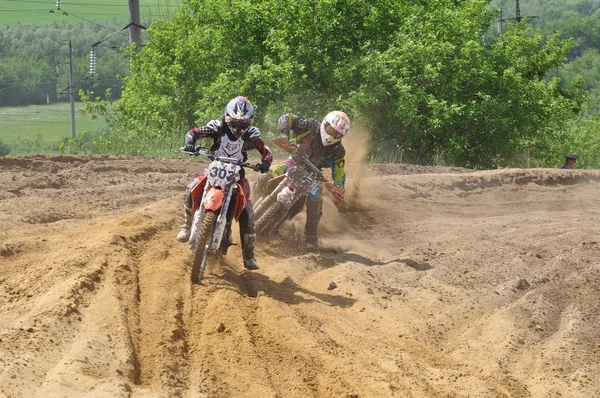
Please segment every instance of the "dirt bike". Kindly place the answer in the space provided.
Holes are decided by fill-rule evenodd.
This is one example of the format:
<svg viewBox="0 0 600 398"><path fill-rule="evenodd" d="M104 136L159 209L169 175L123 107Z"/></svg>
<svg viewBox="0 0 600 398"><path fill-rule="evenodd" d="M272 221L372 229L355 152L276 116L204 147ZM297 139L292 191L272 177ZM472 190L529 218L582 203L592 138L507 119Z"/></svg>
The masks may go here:
<svg viewBox="0 0 600 398"><path fill-rule="evenodd" d="M312 163L307 157L303 156L283 174L268 181L265 190L268 194L262 196L255 202L255 228L257 234L267 235L275 231L287 220L292 218L303 210L309 193L316 183L322 183L337 201L343 201L343 192L330 181L325 178L319 168ZM291 154L295 154L298 148L283 137L274 140L275 144Z"/></svg>
<svg viewBox="0 0 600 398"><path fill-rule="evenodd" d="M192 283L200 283L206 267L209 256L217 254L226 255L229 247L233 244L231 234L231 223L233 218L237 219L245 207L247 200L239 183L241 167L245 167L258 171L257 166L232 158L215 156L198 146L194 152L186 151L182 147L180 152L196 156L205 156L212 160L201 177L200 185L204 184L201 199L192 197L193 207L194 212L189 241L190 247L192 251L191 274Z"/></svg>

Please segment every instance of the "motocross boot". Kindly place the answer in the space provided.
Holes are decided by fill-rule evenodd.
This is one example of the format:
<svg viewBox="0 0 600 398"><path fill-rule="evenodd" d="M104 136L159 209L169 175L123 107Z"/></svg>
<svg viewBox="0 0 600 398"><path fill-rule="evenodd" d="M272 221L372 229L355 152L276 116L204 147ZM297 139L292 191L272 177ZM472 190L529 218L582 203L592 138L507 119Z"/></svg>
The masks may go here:
<svg viewBox="0 0 600 398"><path fill-rule="evenodd" d="M305 241L309 249L318 249L319 245L317 233L320 220L322 214L320 210L320 203L314 201L308 200L306 204L307 209L305 229Z"/></svg>
<svg viewBox="0 0 600 398"><path fill-rule="evenodd" d="M245 208L240 215L239 220L238 218L240 228L239 229L242 246L242 248L244 267L249 270L254 270L259 269L254 253L256 237L254 222L253 202L248 202Z"/></svg>
<svg viewBox="0 0 600 398"><path fill-rule="evenodd" d="M268 182L271 177L269 173L263 173L265 174L261 174L257 177L257 181L254 187L254 197L259 198L266 196L267 192L267 188Z"/></svg>
<svg viewBox="0 0 600 398"><path fill-rule="evenodd" d="M189 241L191 230L191 226L193 217L191 213L191 210L184 206L184 222L179 233L178 234L176 239L181 243L185 243Z"/></svg>
<svg viewBox="0 0 600 398"><path fill-rule="evenodd" d="M231 221L227 221L225 229L225 234L221 243L221 254L223 255L227 255L228 249L230 246L234 245L231 227L232 222Z"/></svg>
<svg viewBox="0 0 600 398"><path fill-rule="evenodd" d="M242 247L244 267L249 270L255 270L259 269L257 261L255 258L254 251L256 238L256 234L243 234L242 239Z"/></svg>

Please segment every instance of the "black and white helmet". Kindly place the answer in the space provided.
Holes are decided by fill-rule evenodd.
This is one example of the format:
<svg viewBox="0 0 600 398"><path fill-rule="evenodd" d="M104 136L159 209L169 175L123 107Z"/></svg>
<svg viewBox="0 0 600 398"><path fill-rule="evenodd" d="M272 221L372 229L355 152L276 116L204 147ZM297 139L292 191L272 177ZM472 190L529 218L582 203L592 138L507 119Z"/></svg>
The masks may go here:
<svg viewBox="0 0 600 398"><path fill-rule="evenodd" d="M231 132L239 139L250 127L253 123L254 114L254 110L253 106L249 100L242 96L238 96L230 101L225 108L225 122L228 126Z"/></svg>

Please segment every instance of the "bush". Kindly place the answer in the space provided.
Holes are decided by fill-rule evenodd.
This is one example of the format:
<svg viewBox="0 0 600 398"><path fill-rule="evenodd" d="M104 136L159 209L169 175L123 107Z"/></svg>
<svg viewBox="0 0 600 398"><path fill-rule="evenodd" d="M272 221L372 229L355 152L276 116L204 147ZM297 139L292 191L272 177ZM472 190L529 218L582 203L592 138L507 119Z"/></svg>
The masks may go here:
<svg viewBox="0 0 600 398"><path fill-rule="evenodd" d="M1 139L0 142L0 156L6 156L10 153L10 149L11 150L9 145L4 143Z"/></svg>

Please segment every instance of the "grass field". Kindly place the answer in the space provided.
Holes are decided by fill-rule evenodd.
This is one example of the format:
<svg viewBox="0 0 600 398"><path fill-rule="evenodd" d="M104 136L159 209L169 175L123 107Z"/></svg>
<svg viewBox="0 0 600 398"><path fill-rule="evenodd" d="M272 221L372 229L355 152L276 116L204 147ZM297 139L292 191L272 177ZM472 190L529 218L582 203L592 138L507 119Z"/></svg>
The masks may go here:
<svg viewBox="0 0 600 398"><path fill-rule="evenodd" d="M35 105L19 107L0 107L0 140L12 147L11 155L20 155L43 152L57 152L50 150L41 150L64 139L71 137L71 116L69 103L57 103L59 104ZM77 134L87 131L97 131L106 126L104 120L92 120L91 116L83 116L79 111L81 104L76 102L75 125Z"/></svg>
<svg viewBox="0 0 600 398"><path fill-rule="evenodd" d="M26 25L39 25L65 21L73 22L88 21L96 21L122 19L126 25L129 20L129 2L125 0L76 0L60 1L60 10L58 9L56 0L0 0L0 27L14 24L19 22ZM140 0L140 15L142 21L150 21L156 19L163 19L175 13L179 7L181 0Z"/></svg>

